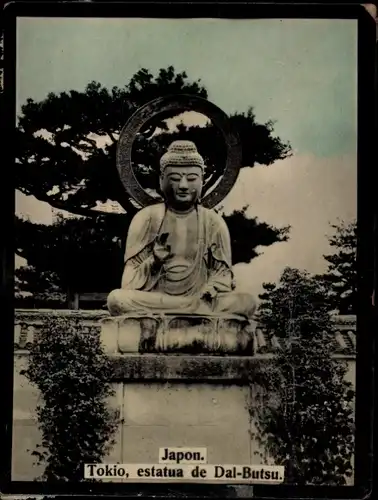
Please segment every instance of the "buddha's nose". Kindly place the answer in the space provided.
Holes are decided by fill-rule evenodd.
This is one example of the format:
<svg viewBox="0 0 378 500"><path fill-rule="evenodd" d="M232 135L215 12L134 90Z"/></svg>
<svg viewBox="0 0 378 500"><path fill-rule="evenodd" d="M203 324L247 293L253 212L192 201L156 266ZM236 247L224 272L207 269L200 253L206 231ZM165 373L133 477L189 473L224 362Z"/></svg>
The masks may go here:
<svg viewBox="0 0 378 500"><path fill-rule="evenodd" d="M184 191L188 189L188 183L185 177L182 177L179 184L179 189Z"/></svg>

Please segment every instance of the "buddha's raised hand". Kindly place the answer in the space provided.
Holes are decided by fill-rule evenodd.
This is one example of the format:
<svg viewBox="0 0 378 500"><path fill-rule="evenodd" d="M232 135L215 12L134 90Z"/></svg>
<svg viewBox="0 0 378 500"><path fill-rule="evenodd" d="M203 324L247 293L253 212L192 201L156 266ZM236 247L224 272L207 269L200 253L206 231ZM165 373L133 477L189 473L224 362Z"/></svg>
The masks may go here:
<svg viewBox="0 0 378 500"><path fill-rule="evenodd" d="M168 259L172 258L173 254L171 252L171 246L167 245L167 241L169 234L167 233L162 233L156 240L153 247L153 253L154 257L157 262L162 263L166 262Z"/></svg>

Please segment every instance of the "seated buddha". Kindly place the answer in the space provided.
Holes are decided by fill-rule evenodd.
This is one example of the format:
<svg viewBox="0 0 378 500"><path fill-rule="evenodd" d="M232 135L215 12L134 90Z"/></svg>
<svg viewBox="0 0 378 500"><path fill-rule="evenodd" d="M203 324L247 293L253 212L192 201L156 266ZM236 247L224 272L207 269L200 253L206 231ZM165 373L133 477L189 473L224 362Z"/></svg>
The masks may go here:
<svg viewBox="0 0 378 500"><path fill-rule="evenodd" d="M225 315L240 315L250 319L255 312L256 302L250 294L235 291L235 285L233 276L230 235L224 219L216 212L201 205L201 194L203 186L205 164L194 143L187 141L174 141L160 160L160 187L165 202L154 204L142 209L137 213L130 224L126 244L124 269L120 289L114 290L109 294L107 304L111 315L164 313L171 314Z"/></svg>

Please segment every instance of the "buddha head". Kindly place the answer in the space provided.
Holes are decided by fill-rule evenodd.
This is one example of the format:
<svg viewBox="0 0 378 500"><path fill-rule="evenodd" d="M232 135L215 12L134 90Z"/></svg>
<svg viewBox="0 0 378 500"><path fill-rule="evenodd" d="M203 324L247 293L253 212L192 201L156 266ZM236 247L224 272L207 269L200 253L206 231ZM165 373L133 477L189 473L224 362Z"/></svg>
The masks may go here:
<svg viewBox="0 0 378 500"><path fill-rule="evenodd" d="M198 152L194 143L190 141L179 140L171 143L167 151L162 157L160 161L160 188L164 196L167 205L179 211L187 211L199 202L203 186L204 170L205 169L204 160Z"/></svg>

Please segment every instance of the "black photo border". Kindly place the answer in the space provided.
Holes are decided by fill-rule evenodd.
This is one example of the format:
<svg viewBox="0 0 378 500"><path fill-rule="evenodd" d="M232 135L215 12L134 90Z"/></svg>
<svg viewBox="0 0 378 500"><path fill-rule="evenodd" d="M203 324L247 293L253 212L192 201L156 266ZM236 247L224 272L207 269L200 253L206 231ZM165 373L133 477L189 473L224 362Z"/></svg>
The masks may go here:
<svg viewBox="0 0 378 500"><path fill-rule="evenodd" d="M0 473L0 492L4 494L41 495L66 495L70 494L135 496L139 490L145 490L146 484L137 483L109 484L67 483L55 484L39 482L17 482L11 480L13 380L14 304L14 244L15 184L13 176L16 105L16 17L95 17L204 18L208 17L229 18L299 18L356 19L358 23L358 242L359 300L357 319L356 398L356 426L355 481L353 486L333 487L326 486L262 485L253 485L253 496L260 498L366 498L372 492L374 372L374 332L378 332L376 308L372 303L372 295L376 285L374 243L377 239L377 229L374 234L374 201L375 195L374 168L377 164L376 145L377 130L375 117L376 27L373 19L361 4L316 3L300 4L173 2L120 2L88 3L12 2L7 4L2 13L5 61L4 72L4 105L1 115L4 159L0 184L1 193L2 249L1 287L2 311L2 333L0 355L0 365L2 372L2 399L5 403L1 410L0 447L1 468ZM176 491L186 492L188 496L206 497L211 490L212 497L218 492L221 497L224 486L204 485L199 488L179 483ZM157 494L162 487L162 482L149 485L153 496L154 487Z"/></svg>

